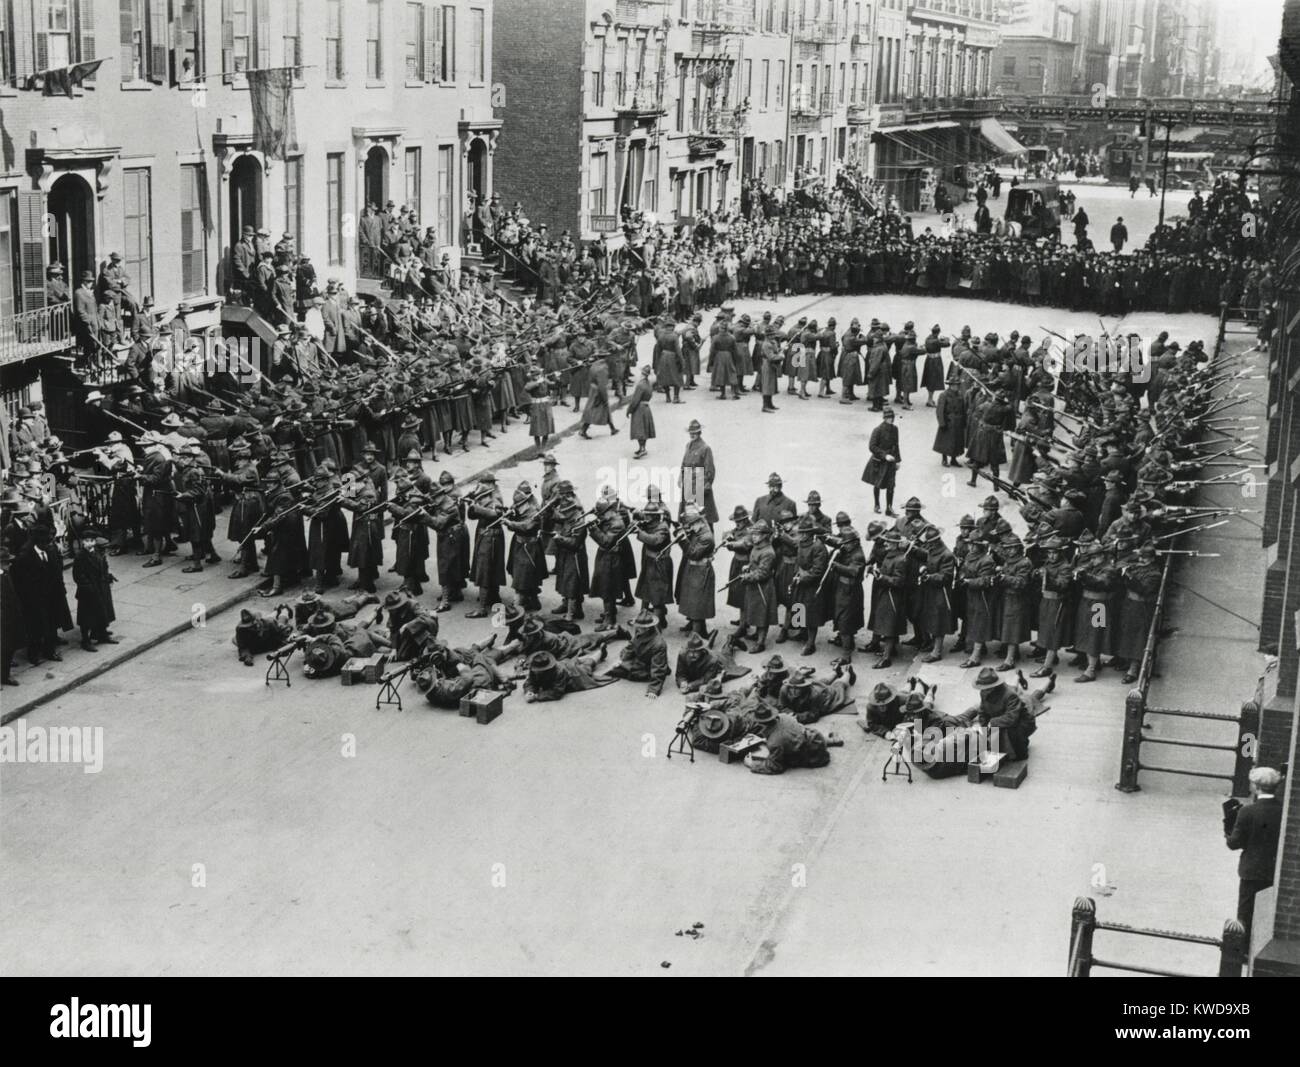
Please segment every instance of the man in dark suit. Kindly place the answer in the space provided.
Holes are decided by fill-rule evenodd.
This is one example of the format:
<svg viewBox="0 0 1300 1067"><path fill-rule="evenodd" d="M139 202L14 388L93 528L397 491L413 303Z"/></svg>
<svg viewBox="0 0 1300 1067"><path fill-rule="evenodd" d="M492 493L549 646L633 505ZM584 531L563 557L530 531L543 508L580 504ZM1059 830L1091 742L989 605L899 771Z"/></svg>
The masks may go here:
<svg viewBox="0 0 1300 1067"><path fill-rule="evenodd" d="M1255 894L1273 885L1283 804L1276 794L1281 780L1280 772L1270 767L1255 767L1248 776L1255 801L1240 809L1227 835L1228 849L1243 851L1238 867L1240 881L1237 917L1245 929L1248 943L1253 915Z"/></svg>
<svg viewBox="0 0 1300 1067"><path fill-rule="evenodd" d="M80 344L82 358L88 361L97 354L100 323L98 304L94 290L95 276L91 271L85 271L80 275L78 288L74 291L73 302L74 333Z"/></svg>

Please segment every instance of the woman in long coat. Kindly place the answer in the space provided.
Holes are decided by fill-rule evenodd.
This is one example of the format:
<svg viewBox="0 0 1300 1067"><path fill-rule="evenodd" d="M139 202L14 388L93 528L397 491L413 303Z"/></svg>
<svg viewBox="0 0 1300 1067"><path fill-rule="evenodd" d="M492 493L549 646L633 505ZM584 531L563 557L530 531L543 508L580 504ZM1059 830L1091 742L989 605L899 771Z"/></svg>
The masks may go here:
<svg viewBox="0 0 1300 1067"><path fill-rule="evenodd" d="M629 398L627 408L630 421L629 435L636 441L638 446L633 458L642 458L647 454L646 442L656 436L654 420L650 405L654 389L654 381L651 367L647 365L642 367L640 377Z"/></svg>
<svg viewBox="0 0 1300 1067"><path fill-rule="evenodd" d="M932 449L943 457L942 466L957 466L957 459L965 450L965 426L966 410L965 401L959 389L947 389L941 393L936 405L937 428Z"/></svg>

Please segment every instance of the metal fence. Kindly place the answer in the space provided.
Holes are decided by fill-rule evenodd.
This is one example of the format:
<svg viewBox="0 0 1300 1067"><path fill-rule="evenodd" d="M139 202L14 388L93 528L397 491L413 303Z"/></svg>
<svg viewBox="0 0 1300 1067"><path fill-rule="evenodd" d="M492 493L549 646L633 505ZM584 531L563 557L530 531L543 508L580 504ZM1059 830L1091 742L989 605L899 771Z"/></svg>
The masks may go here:
<svg viewBox="0 0 1300 1067"><path fill-rule="evenodd" d="M0 320L0 366L64 350L73 343L71 303L63 303L31 311L21 312Z"/></svg>

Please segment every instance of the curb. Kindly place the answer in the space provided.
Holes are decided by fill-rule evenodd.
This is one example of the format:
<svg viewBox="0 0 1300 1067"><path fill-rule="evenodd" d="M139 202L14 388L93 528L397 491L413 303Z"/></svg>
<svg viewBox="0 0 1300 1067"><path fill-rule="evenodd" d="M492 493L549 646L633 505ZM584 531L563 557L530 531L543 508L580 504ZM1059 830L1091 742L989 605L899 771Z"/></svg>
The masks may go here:
<svg viewBox="0 0 1300 1067"><path fill-rule="evenodd" d="M66 695L82 685L154 648L163 643L192 630L194 626L186 622L150 636L113 656L98 660L93 668L53 688L30 701L0 715L0 726L7 724L41 706ZM254 584L210 606L205 617L209 619L256 595L258 585Z"/></svg>
<svg viewBox="0 0 1300 1067"><path fill-rule="evenodd" d="M188 621L150 636L113 656L98 660L93 668L12 709L6 709L0 716L0 726L5 725L52 701L61 698L84 684L158 646L194 629ZM533 444L477 470L474 474L456 483L458 489L472 483L485 472L498 470L537 458L541 454ZM210 619L255 596L261 580L207 607L206 619ZM576 434L582 425L580 419L553 435L550 441L558 442ZM611 411L620 409L627 403L625 397L610 405ZM542 452L551 448L549 442Z"/></svg>

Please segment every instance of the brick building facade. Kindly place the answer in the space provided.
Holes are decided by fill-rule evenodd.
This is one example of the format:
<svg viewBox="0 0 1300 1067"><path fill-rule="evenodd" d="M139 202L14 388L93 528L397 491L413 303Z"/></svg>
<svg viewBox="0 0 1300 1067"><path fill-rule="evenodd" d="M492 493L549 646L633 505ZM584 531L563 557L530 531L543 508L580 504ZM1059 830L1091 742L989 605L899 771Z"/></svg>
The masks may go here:
<svg viewBox="0 0 1300 1067"><path fill-rule="evenodd" d="M498 122L491 106L492 0L401 2L397 0L15 0L4 7L0 101L5 133L0 145L0 365L6 365L6 399L31 391L33 374L15 367L37 353L25 337L58 334L28 320L45 315L44 272L47 263L62 263L71 281L119 251L137 297L152 296L160 308L182 306L181 324L197 330L212 326L229 274L228 255L244 224L292 235L297 250L310 256L321 280L335 276L354 289L359 263L357 222L367 202L411 203L449 249L459 246L469 191L491 192ZM284 161L266 159L252 144L252 113L245 69L294 66L297 149ZM107 57L89 81L66 94L44 95L45 70L95 57Z"/></svg>
<svg viewBox="0 0 1300 1067"><path fill-rule="evenodd" d="M1269 352L1269 427L1266 456L1269 478L1262 539L1267 558L1261 620L1260 648L1279 654L1276 691L1265 693L1256 763L1290 770L1284 781L1283 820L1273 887L1259 894L1251 946L1252 974L1264 976L1300 976L1300 775L1296 774L1298 723L1297 684L1300 679L1300 513L1297 508L1297 486L1300 481L1300 404L1295 387L1300 376L1300 64L1300 0L1287 0L1277 61L1279 112L1274 152L1253 162L1276 175L1277 198L1273 206L1277 236L1277 326Z"/></svg>
<svg viewBox="0 0 1300 1067"><path fill-rule="evenodd" d="M875 4L841 0L557 0L541 5L529 0L497 0L494 53L510 106L508 148L498 164L497 183L506 200L525 200L535 221L585 240L607 232L617 244L621 209L642 210L671 225L738 202L742 179L751 175L792 188L798 170L831 179L846 160L868 163Z"/></svg>

